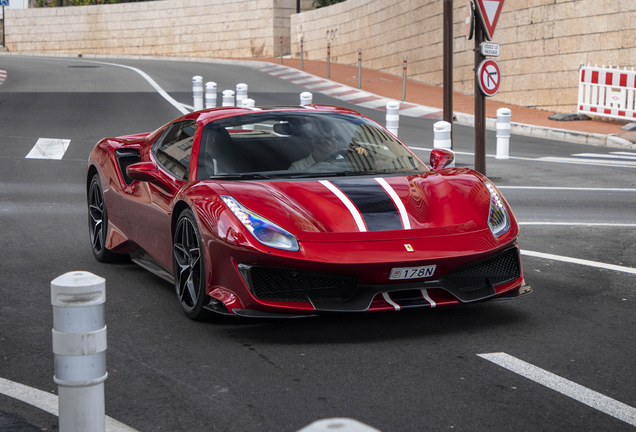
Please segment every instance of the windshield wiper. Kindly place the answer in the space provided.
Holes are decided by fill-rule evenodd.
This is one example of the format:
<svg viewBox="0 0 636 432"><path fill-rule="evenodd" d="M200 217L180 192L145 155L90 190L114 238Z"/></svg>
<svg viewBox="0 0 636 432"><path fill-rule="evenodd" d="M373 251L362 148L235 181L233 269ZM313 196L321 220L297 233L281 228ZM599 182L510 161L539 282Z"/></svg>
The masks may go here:
<svg viewBox="0 0 636 432"><path fill-rule="evenodd" d="M219 174L208 177L211 179L238 180L257 179L272 179L272 177L259 173L228 173L224 174Z"/></svg>

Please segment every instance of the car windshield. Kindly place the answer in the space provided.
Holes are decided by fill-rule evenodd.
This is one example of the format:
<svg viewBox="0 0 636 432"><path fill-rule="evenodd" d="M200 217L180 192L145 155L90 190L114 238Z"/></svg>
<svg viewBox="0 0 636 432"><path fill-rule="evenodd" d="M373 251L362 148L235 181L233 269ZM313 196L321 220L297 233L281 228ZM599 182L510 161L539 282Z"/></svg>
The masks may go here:
<svg viewBox="0 0 636 432"><path fill-rule="evenodd" d="M345 175L414 174L429 171L426 166L392 135L367 118L350 114L327 112L273 112L269 111L227 118L208 123L202 131L198 162L197 179L217 178L236 179L300 178L323 177Z"/></svg>

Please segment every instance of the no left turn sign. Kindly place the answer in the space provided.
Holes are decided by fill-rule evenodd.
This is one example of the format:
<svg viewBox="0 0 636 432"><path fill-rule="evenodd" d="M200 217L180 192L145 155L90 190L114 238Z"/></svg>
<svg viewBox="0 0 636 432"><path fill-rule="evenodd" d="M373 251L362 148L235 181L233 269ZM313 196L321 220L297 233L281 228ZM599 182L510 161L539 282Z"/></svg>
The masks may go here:
<svg viewBox="0 0 636 432"><path fill-rule="evenodd" d="M480 88L483 94L488 97L493 96L499 91L501 80L501 72L497 62L491 59L486 59L480 63L477 71Z"/></svg>

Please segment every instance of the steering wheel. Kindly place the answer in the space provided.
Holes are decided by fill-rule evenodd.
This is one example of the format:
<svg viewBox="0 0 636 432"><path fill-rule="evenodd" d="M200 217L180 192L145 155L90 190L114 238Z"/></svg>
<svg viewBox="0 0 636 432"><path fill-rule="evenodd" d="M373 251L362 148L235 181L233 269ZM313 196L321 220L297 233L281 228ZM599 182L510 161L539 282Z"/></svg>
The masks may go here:
<svg viewBox="0 0 636 432"><path fill-rule="evenodd" d="M325 162L332 163L340 156L344 157L347 153L349 149L336 149L327 154L323 159L322 162Z"/></svg>

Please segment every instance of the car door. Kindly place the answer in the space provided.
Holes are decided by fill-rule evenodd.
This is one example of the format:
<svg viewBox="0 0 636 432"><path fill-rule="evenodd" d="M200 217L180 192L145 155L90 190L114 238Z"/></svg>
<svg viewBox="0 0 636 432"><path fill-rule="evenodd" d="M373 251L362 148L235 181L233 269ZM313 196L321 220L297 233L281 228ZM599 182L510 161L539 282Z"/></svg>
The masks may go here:
<svg viewBox="0 0 636 432"><path fill-rule="evenodd" d="M157 165L159 173L159 180L151 182L139 182L130 192L132 203L129 208L129 216L136 243L151 257L166 270L172 270L171 204L176 195L188 178L190 160L196 127L196 122L192 120L186 120L169 125L152 147L150 157L153 162ZM147 262L149 257L143 257Z"/></svg>

